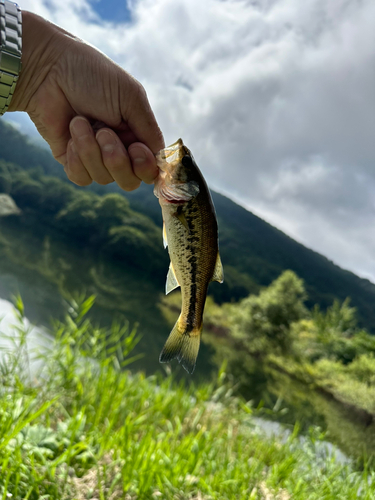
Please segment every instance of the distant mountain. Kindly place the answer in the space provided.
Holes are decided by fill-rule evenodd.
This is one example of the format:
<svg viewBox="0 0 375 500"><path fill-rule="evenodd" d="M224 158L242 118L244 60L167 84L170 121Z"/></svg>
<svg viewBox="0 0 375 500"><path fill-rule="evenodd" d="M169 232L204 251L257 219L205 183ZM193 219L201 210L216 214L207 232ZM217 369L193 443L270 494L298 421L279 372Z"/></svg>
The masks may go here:
<svg viewBox="0 0 375 500"><path fill-rule="evenodd" d="M42 148L33 143L31 139L26 135L21 134L18 130L4 121L0 121L0 158L6 161L12 162L26 169L41 167L46 174L56 176L62 178L67 178L61 165L55 161L49 150Z"/></svg>
<svg viewBox="0 0 375 500"><path fill-rule="evenodd" d="M217 302L237 300L268 285L286 269L293 269L305 282L309 297L308 305L319 304L324 308L332 303L335 298L342 300L349 296L352 304L357 307L360 324L375 333L375 285L368 280L360 278L351 272L342 269L320 254L309 249L224 196L212 192L219 222L220 250L225 272L225 283L220 286L213 286L210 291ZM47 175L67 180L62 168L48 152L36 146L26 137L0 120L0 159L15 163L26 170L39 168ZM91 185L88 189L98 194L113 192L120 193L129 200L131 209L145 215L161 228L161 214L159 205L152 192L152 187L144 185L133 193L124 193L115 184L107 186Z"/></svg>

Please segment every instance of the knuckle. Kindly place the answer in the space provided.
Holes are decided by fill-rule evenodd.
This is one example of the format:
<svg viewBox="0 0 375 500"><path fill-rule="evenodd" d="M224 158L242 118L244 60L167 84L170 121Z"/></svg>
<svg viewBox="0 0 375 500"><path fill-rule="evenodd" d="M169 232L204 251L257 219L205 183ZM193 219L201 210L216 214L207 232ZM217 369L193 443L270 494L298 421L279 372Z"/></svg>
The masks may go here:
<svg viewBox="0 0 375 500"><path fill-rule="evenodd" d="M53 158L59 163L65 167L66 161L66 152L62 154L60 154L58 155L53 153ZM65 168L64 169L65 171Z"/></svg>
<svg viewBox="0 0 375 500"><path fill-rule="evenodd" d="M137 94L140 99L147 99L147 93L144 87L140 82L136 80L135 83L135 90Z"/></svg>

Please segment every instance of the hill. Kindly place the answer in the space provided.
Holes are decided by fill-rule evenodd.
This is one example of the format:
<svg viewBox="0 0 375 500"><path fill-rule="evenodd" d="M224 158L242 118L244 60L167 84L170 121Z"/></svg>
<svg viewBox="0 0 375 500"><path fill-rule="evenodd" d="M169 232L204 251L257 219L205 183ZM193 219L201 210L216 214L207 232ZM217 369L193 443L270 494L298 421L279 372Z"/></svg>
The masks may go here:
<svg viewBox="0 0 375 500"><path fill-rule="evenodd" d="M210 292L218 303L239 299L249 294L258 292L262 286L267 286L285 270L290 269L296 272L305 282L309 298L308 305L319 304L325 309L336 298L342 301L351 296L351 304L358 308L359 324L375 333L375 284L339 267L325 257L307 248L226 197L217 193L212 192L218 218L220 234L220 250L225 270L225 283L220 286L212 286ZM16 164L33 179L49 176L58 177L76 192L93 192L97 195L116 193L128 199L130 206L124 210L131 210L133 219L144 215L136 229L142 231L147 225L147 230L152 237L151 247L156 244L155 231L156 226L161 227L161 215L158 203L152 192L152 187L144 185L134 193L125 193L113 184L108 186L94 185L84 189L72 186L67 180L61 167L48 152L32 144L28 138L3 122L0 122L0 160ZM112 257L118 255L119 245L114 244L121 239L122 249L129 233L119 234L115 231L112 235ZM165 259L161 257L154 261L154 272L158 282L161 274L165 272ZM47 220L39 215L38 222L47 224ZM24 194L17 200L24 204ZM48 203L43 210L50 210ZM49 204L56 197L51 196ZM45 186L44 191L52 188ZM81 233L79 227L75 233ZM106 217L112 218L107 212ZM100 204L96 196L96 203ZM61 231L61 224L57 230ZM116 227L120 227L120 221Z"/></svg>

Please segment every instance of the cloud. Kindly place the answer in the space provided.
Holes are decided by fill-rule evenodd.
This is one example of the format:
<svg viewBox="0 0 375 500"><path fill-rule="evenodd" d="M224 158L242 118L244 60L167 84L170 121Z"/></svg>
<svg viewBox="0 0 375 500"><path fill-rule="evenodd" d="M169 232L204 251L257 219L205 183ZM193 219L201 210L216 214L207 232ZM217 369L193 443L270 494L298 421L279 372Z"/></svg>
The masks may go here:
<svg viewBox="0 0 375 500"><path fill-rule="evenodd" d="M48 1L24 0L21 7L41 14L103 50L143 83L168 142L174 142L180 135L192 150L212 186L230 195L298 240L326 255L337 263L375 281L375 233L374 228L375 204L374 135L375 125L375 49L373 24L375 4L372 0L269 0L139 0L128 3L132 23L103 22L87 0Z"/></svg>

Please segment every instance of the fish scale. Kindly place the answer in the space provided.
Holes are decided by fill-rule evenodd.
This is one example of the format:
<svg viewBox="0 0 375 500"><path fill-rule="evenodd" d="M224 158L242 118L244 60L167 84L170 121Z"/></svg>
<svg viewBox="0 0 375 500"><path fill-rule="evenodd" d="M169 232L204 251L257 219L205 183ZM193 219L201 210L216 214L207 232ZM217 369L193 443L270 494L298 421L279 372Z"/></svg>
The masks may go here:
<svg viewBox="0 0 375 500"><path fill-rule="evenodd" d="M154 193L159 199L163 214L165 243L168 247L171 263L167 279L166 294L180 286L182 294L182 308L181 313L168 339L160 356L160 362L167 362L176 357L188 372L193 373L199 348L202 329L202 319L209 281L223 281L223 271L218 249L218 230L215 211L208 187L188 148L180 140L158 153L157 158L160 173L155 183Z"/></svg>

